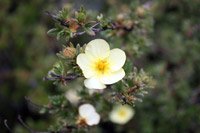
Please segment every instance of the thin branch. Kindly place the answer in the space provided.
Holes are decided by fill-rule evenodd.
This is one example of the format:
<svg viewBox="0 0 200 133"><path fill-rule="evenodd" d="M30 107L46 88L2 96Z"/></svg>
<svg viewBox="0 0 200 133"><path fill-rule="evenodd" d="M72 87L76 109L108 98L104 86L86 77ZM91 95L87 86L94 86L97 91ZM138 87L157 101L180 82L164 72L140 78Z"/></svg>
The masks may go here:
<svg viewBox="0 0 200 133"><path fill-rule="evenodd" d="M30 133L37 133L31 129L22 119L20 115L19 114L18 119L21 125L27 129Z"/></svg>
<svg viewBox="0 0 200 133"><path fill-rule="evenodd" d="M8 126L7 121L5 118L4 123L4 124L7 129L10 133L13 133L10 127Z"/></svg>
<svg viewBox="0 0 200 133"><path fill-rule="evenodd" d="M98 21L97 23L92 26L91 28L94 28L100 24Z"/></svg>
<svg viewBox="0 0 200 133"><path fill-rule="evenodd" d="M62 26L69 27L68 22L62 20L55 15L50 13L51 12L45 11L45 14L49 16L55 21L59 22Z"/></svg>
<svg viewBox="0 0 200 133"><path fill-rule="evenodd" d="M95 32L99 32L101 30L94 28L100 24L98 21L97 23L96 23L92 26L88 29L90 29L94 31ZM74 36L78 36L82 35L86 33L86 31L80 31L82 32L78 32L74 33Z"/></svg>
<svg viewBox="0 0 200 133"><path fill-rule="evenodd" d="M65 76L56 74L54 73L49 73L49 75L53 76L51 77L45 77L42 79L47 80L57 80L64 81L62 80L66 81L70 81L75 79L79 77L80 77L80 75L70 74Z"/></svg>
<svg viewBox="0 0 200 133"><path fill-rule="evenodd" d="M72 35L74 36L78 36L82 35L86 33L86 31L80 31L82 32L77 32Z"/></svg>
<svg viewBox="0 0 200 133"><path fill-rule="evenodd" d="M35 104L35 103L30 100L32 99L30 99L26 96L24 97L25 99L28 103L29 104L36 109L38 109L38 110L42 108L43 108L43 106Z"/></svg>

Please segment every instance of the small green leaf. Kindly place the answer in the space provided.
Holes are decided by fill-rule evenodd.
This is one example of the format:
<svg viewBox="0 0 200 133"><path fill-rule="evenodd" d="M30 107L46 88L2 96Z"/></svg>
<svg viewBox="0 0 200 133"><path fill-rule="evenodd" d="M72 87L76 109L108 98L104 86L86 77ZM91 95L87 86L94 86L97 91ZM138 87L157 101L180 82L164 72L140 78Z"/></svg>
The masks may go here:
<svg viewBox="0 0 200 133"><path fill-rule="evenodd" d="M65 30L62 30L56 34L58 35L56 36L57 40L59 40L64 37L65 33Z"/></svg>
<svg viewBox="0 0 200 133"><path fill-rule="evenodd" d="M41 114L45 114L47 111L47 109L45 108L40 108L42 109L38 112Z"/></svg>
<svg viewBox="0 0 200 133"><path fill-rule="evenodd" d="M75 12L75 16L78 21L78 22L83 23L85 22L86 18L86 12L84 8L82 7L80 7L79 11Z"/></svg>
<svg viewBox="0 0 200 133"><path fill-rule="evenodd" d="M62 11L59 12L58 17L63 20L67 19L69 14L69 13L68 9L64 8L63 7Z"/></svg>
<svg viewBox="0 0 200 133"><path fill-rule="evenodd" d="M86 26L84 29L88 35L95 36L95 32L90 28L86 28Z"/></svg>
<svg viewBox="0 0 200 133"><path fill-rule="evenodd" d="M66 100L64 96L60 95L57 95L53 96L49 96L49 99L52 105L55 106L61 106L65 100Z"/></svg>
<svg viewBox="0 0 200 133"><path fill-rule="evenodd" d="M64 73L64 66L62 62L60 61L59 61L55 63L52 70L51 71L56 74L61 75L65 74Z"/></svg>
<svg viewBox="0 0 200 133"><path fill-rule="evenodd" d="M59 29L55 28L51 29L46 33L49 35L56 35L59 31Z"/></svg>

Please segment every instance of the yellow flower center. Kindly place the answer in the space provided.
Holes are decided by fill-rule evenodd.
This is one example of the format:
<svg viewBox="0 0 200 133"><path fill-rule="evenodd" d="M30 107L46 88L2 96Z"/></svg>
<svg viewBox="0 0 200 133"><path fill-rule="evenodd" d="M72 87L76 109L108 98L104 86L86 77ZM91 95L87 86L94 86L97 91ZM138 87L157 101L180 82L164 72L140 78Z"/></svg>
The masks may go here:
<svg viewBox="0 0 200 133"><path fill-rule="evenodd" d="M120 117L125 117L126 115L126 111L122 109L121 110L120 109L118 113Z"/></svg>
<svg viewBox="0 0 200 133"><path fill-rule="evenodd" d="M110 66L107 60L104 59L104 60L101 59L96 62L95 63L95 69L98 74L104 74L108 72L110 67Z"/></svg>

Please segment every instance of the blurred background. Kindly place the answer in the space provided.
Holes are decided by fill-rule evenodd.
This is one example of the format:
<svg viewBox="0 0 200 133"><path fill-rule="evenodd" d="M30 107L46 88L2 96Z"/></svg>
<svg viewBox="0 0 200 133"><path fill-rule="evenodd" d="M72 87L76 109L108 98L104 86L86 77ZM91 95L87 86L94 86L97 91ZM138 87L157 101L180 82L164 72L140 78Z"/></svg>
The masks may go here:
<svg viewBox="0 0 200 133"><path fill-rule="evenodd" d="M122 129L122 126L107 124L103 123L99 126L103 127L102 132L139 133L200 133L200 41L200 0L162 0L156 1L151 0L154 6L152 12L154 23L153 32L151 36L151 41L152 45L140 56L135 59L134 63L138 68L142 68L153 76L157 83L155 89L149 90L149 94L145 97L142 103L138 103L135 108L136 113L133 119L126 125ZM56 59L55 53L61 49L61 45L57 45L59 42L53 37L47 36L46 32L53 27L54 23L49 17L45 15L45 11L56 11L65 6L71 5L75 8L79 8L80 5L84 5L88 9L95 10L96 12L107 13L112 7L112 3L119 2L116 0L77 0L73 1L61 0L1 0L0 3L0 91L0 132L4 133L8 132L4 125L5 118L9 126L17 133L24 133L28 132L19 124L17 117L21 115L23 120L34 129L45 130L51 122L47 116L40 115L30 107L25 97L29 97L36 103L40 105L47 103L47 92L56 88L52 83L43 81L43 78L51 68ZM125 0L121 3L128 5L131 0ZM110 131L105 130L110 127ZM142 0L141 3L147 2Z"/></svg>

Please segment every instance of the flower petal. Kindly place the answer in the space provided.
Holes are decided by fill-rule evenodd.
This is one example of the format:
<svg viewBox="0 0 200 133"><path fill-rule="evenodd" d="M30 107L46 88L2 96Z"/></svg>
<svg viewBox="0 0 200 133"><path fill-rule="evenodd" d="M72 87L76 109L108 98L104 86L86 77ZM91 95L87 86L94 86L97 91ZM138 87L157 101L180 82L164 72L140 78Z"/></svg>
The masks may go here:
<svg viewBox="0 0 200 133"><path fill-rule="evenodd" d="M85 54L80 54L77 56L77 60L76 61L78 65L82 70L83 73L86 78L92 77L94 74L94 73L90 67L92 66L90 66L91 62L91 59Z"/></svg>
<svg viewBox="0 0 200 133"><path fill-rule="evenodd" d="M78 95L77 91L71 89L69 90L65 93L65 96L72 104L77 105L78 101L82 98Z"/></svg>
<svg viewBox="0 0 200 133"><path fill-rule="evenodd" d="M84 69L86 70L82 70L83 74L85 78L89 78L93 76L94 75L94 71L92 69L88 70L90 69Z"/></svg>
<svg viewBox="0 0 200 133"><path fill-rule="evenodd" d="M125 73L123 69L120 69L120 70L113 72L107 75L101 77L101 82L104 84L112 84L117 82L122 79L125 75Z"/></svg>
<svg viewBox="0 0 200 133"><path fill-rule="evenodd" d="M80 106L79 109L79 115L84 118L88 118L86 117L90 116L91 113L95 113L96 112L94 107L90 104L84 104Z"/></svg>
<svg viewBox="0 0 200 133"><path fill-rule="evenodd" d="M110 66L113 71L116 71L120 69L124 64L126 60L126 56L124 51L120 49L116 48L114 49L113 49L110 51L109 62L111 62L111 66Z"/></svg>
<svg viewBox="0 0 200 133"><path fill-rule="evenodd" d="M89 58L88 58L86 54L81 53L81 54L78 55L76 61L79 66L82 70L88 69L89 67L90 62L91 62Z"/></svg>
<svg viewBox="0 0 200 133"><path fill-rule="evenodd" d="M107 87L102 83L100 82L101 81L94 77L86 79L85 79L84 83L87 88L92 89L103 89Z"/></svg>
<svg viewBox="0 0 200 133"><path fill-rule="evenodd" d="M104 40L102 39L97 39L90 41L87 45L85 49L85 53L88 55L91 55L97 58L105 58L109 56L110 50L109 44Z"/></svg>
<svg viewBox="0 0 200 133"><path fill-rule="evenodd" d="M91 113L87 118L86 116L86 121L89 126L96 125L100 122L100 115L98 113L94 112L95 113Z"/></svg>

